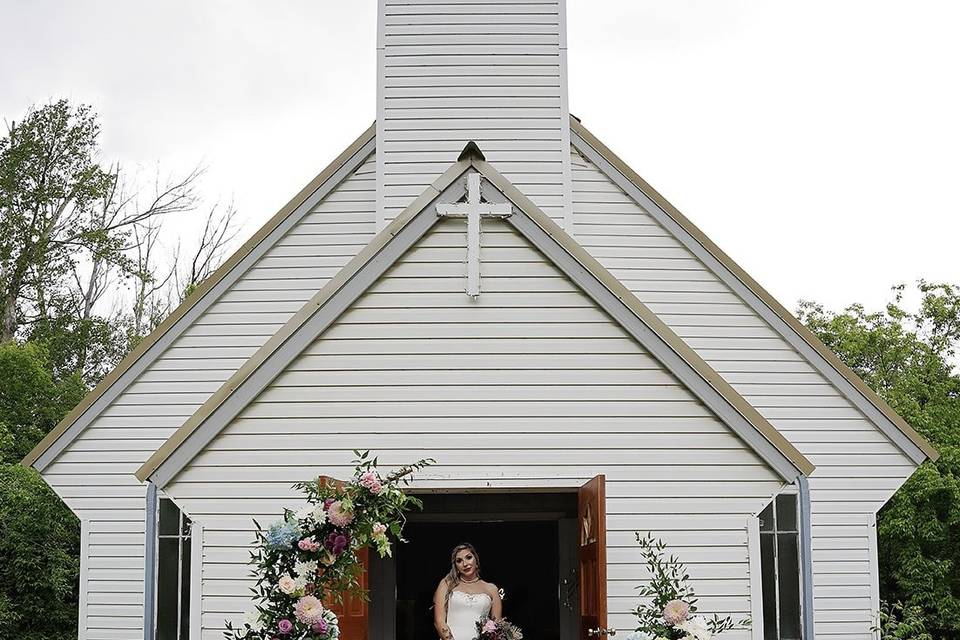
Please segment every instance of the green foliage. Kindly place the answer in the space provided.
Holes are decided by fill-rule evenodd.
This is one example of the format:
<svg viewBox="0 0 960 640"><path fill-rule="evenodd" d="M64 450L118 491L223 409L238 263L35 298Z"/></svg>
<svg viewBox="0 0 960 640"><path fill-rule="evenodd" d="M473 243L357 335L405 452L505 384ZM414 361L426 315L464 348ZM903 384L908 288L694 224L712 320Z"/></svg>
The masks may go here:
<svg viewBox="0 0 960 640"><path fill-rule="evenodd" d="M20 640L67 640L77 637L77 585L79 566L79 524L76 518L49 488L36 472L16 464L2 464L0 468L0 638L16 638Z"/></svg>
<svg viewBox="0 0 960 640"><path fill-rule="evenodd" d="M84 392L82 381L75 375L58 380L51 374L47 352L40 346L33 343L19 344L12 342L0 343L0 457L0 463L18 463L81 398Z"/></svg>
<svg viewBox="0 0 960 640"><path fill-rule="evenodd" d="M99 205L113 190L116 176L100 167L97 161L99 128L95 115L87 105L73 106L66 100L59 100L37 109L31 109L20 122L12 124L6 137L0 139L0 305L0 339L13 339L21 326L36 317L45 317L50 304L68 305L72 302L70 285L80 258L87 256L126 266L130 264L123 251L128 236L125 231L105 227Z"/></svg>
<svg viewBox="0 0 960 640"><path fill-rule="evenodd" d="M263 530L257 522L256 543L251 555L256 583L252 589L257 610L249 612L243 624L235 626L228 620L224 637L228 640L265 640L288 635L305 640L339 640L338 619L333 612L316 607L318 599L326 604L335 601L342 603L344 594L351 593L365 599L367 595L359 583L363 567L357 554L362 547L369 546L383 557L390 556L392 542L401 542L406 510L423 507L419 500L404 493L401 487L409 482L412 473L434 462L424 459L381 477L377 470L377 458L356 450L354 477L350 482L338 482L325 477L294 486L305 494L307 506L298 511L285 510L283 520ZM323 620L297 610L307 603Z"/></svg>
<svg viewBox="0 0 960 640"><path fill-rule="evenodd" d="M860 305L851 305L842 313L832 313L813 303L802 303L798 314L811 330L941 453L939 460L924 463L878 513L878 544L881 594L888 600L903 602L908 613L921 609L932 637L960 637L960 378L952 367L960 337L960 290L954 285L920 282L917 289L921 300L915 313L903 308L904 286L895 287L894 300L881 312L868 312Z"/></svg>
<svg viewBox="0 0 960 640"><path fill-rule="evenodd" d="M882 601L879 616L879 624L871 630L880 632L880 640L933 640L933 636L927 632L924 617L924 611L919 607L915 606L904 608L900 603L888 604Z"/></svg>
<svg viewBox="0 0 960 640"><path fill-rule="evenodd" d="M634 633L627 638L654 638L670 640L689 638L711 637L735 628L749 628L751 621L747 618L735 623L730 617L721 618L716 614L709 618L696 615L698 598L689 582L690 577L684 565L673 554L665 559L666 543L659 539L654 539L652 532L642 537L638 531L635 535L650 577L647 583L637 588L640 596L645 600L633 610L639 621ZM679 604L684 611L680 621L668 621L665 617L665 609L669 602L671 606Z"/></svg>

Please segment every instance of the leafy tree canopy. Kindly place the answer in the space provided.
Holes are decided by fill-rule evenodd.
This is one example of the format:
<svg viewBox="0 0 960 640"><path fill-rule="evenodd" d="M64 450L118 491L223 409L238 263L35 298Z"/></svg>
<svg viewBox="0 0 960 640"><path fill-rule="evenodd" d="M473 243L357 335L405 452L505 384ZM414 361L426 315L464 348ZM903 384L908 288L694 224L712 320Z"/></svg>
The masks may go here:
<svg viewBox="0 0 960 640"><path fill-rule="evenodd" d="M856 303L838 314L811 302L800 303L799 316L811 330L941 453L938 462L925 462L878 514L878 538L881 594L888 601L902 601L910 608L920 607L925 613L927 628L934 637L960 637L960 379L954 367L960 336L960 287L922 281L917 286L920 301L915 312L907 309L904 303L905 286L894 287L894 298L882 312L869 312Z"/></svg>

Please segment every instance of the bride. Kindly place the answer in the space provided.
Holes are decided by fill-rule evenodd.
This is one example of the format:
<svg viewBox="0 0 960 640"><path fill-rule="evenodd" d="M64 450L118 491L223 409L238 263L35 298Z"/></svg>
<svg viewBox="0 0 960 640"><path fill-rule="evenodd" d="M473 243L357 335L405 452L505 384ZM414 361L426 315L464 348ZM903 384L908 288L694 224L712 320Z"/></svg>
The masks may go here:
<svg viewBox="0 0 960 640"><path fill-rule="evenodd" d="M471 544L460 544L454 548L451 557L451 570L440 582L434 596L434 623L441 640L474 640L478 635L476 624L478 620L494 619L499 620L502 615L502 604L496 585L483 581L480 577L480 563L478 554Z"/></svg>

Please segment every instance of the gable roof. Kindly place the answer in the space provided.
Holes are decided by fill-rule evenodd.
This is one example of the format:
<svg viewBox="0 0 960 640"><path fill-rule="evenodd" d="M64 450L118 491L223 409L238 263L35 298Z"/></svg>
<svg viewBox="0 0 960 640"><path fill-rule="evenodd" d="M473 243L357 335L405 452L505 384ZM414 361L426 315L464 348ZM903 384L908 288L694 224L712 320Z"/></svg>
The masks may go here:
<svg viewBox="0 0 960 640"><path fill-rule="evenodd" d="M757 313L896 445L918 465L928 458L934 461L939 458L939 452L874 392L823 343L688 219L582 125L577 118L571 117L571 145L640 205Z"/></svg>
<svg viewBox="0 0 960 640"><path fill-rule="evenodd" d="M624 328L788 482L812 472L815 467L715 371L572 238L485 161L478 148L468 145L459 159L396 218L307 303L180 427L136 473L136 477L164 487L310 344L411 247L431 229L439 218L431 205L456 201L462 191L449 188L468 173L477 172L488 180L512 206L513 214L505 219Z"/></svg>
<svg viewBox="0 0 960 640"><path fill-rule="evenodd" d="M115 399L254 263L283 235L345 178L355 170L374 150L375 125L371 125L348 147L269 220L245 243L235 252L134 349L47 434L21 462L25 466L32 466L41 472Z"/></svg>

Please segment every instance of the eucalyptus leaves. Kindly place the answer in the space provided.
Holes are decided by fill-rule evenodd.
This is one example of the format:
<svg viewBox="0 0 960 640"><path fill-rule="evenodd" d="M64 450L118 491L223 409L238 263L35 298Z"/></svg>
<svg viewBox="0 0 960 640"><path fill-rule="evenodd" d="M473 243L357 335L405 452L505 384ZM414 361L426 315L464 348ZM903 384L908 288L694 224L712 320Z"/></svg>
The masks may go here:
<svg viewBox="0 0 960 640"><path fill-rule="evenodd" d="M639 595L647 599L634 610L639 624L627 640L679 640L689 638L695 640L708 640L721 633L735 628L749 626L751 620L745 619L736 623L729 617L721 618L715 614L712 618L696 615L698 599L692 587L688 584L689 576L683 564L674 556L664 559L665 543L659 539L654 539L652 533L642 536L636 532L636 539L641 548L641 552L650 574L650 583L638 587Z"/></svg>

